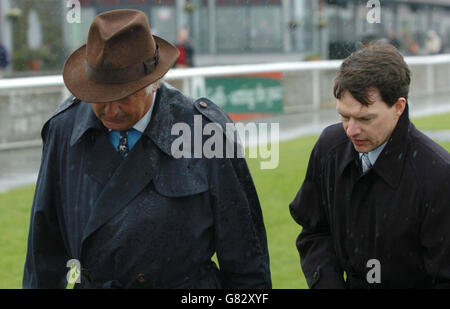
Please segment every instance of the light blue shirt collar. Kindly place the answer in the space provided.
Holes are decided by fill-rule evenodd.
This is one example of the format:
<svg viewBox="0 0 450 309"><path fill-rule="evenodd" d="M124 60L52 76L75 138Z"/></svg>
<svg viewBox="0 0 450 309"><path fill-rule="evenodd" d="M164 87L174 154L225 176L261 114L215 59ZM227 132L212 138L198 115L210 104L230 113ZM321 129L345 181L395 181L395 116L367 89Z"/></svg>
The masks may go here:
<svg viewBox="0 0 450 309"><path fill-rule="evenodd" d="M150 108L147 112L133 127L133 128L142 133L144 133L145 130L149 123L151 119L152 113L153 110L157 91L155 91L155 92L153 95L152 104Z"/></svg>
<svg viewBox="0 0 450 309"><path fill-rule="evenodd" d="M369 152L368 153L368 157L372 165L376 164L375 163L382 151L385 147L387 143L387 140L386 142L382 144L376 148ZM363 154L364 153L359 153L360 160Z"/></svg>

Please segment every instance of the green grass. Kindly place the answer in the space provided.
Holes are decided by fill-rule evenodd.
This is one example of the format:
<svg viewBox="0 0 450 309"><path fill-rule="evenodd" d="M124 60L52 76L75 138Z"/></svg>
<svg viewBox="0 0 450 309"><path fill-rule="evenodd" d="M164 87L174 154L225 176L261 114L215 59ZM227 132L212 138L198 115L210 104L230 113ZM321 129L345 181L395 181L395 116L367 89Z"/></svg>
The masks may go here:
<svg viewBox="0 0 450 309"><path fill-rule="evenodd" d="M0 195L0 277L0 289L11 288L20 288L25 260L30 210L33 198L34 186L30 186L25 188L16 189Z"/></svg>
<svg viewBox="0 0 450 309"><path fill-rule="evenodd" d="M295 196L304 178L310 153L317 137L311 136L297 139L292 141L280 143L279 154L279 165L277 169L261 170L259 159L247 159L259 196L263 212L268 238L273 286L275 288L307 288L306 282L300 268L300 263L295 241L301 229L292 219L289 212L288 206ZM16 189L0 195L0 288L20 288L26 251L30 208L33 199L34 185L24 188ZM450 129L450 114L416 119L412 119L419 129L425 130L442 129ZM439 143L450 152L450 142Z"/></svg>
<svg viewBox="0 0 450 309"><path fill-rule="evenodd" d="M446 113L444 114L436 115L418 118L413 118L412 121L417 128L421 130L450 130L450 113Z"/></svg>
<svg viewBox="0 0 450 309"><path fill-rule="evenodd" d="M309 157L317 137L311 136L298 139L294 141L280 143L279 158L279 164L277 169L260 169L260 161L256 159L247 159L258 193L262 209L267 233L269 250L271 262L272 279L274 288L307 288L306 282L300 267L300 262L298 252L295 245L296 238L301 230L300 226L296 224L290 215L288 205L294 198L303 180L306 170Z"/></svg>

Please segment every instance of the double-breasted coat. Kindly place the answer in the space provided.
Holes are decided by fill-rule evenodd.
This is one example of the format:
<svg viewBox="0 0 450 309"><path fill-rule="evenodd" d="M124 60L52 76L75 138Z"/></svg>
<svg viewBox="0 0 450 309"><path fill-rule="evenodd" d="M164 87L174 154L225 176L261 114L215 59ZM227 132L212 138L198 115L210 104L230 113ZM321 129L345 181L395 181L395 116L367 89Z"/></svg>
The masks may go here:
<svg viewBox="0 0 450 309"><path fill-rule="evenodd" d="M303 228L297 240L297 247L300 255L301 265L309 286L315 288L417 288L450 287L450 156L447 151L416 129L409 119L407 106L388 142L372 168L366 174L362 173L359 157L341 124L332 125L324 130L312 151L305 179L296 197L290 205L291 215Z"/></svg>
<svg viewBox="0 0 450 309"><path fill-rule="evenodd" d="M124 160L108 141L108 131L94 114L90 104L74 99L65 102L43 128L43 154L31 214L28 244L23 281L23 288L65 288L67 284L66 275L69 270L66 266L67 260L78 259L81 267L81 281L74 288L271 288L271 280L266 236L260 204L244 158L173 158L171 143L180 136L170 134L174 123L186 122L193 131L195 114L201 116L203 125L214 122L224 127L231 120L221 109L206 99L194 102L173 88L163 83L158 90L151 121L142 136ZM216 252L220 270L211 259Z"/></svg>

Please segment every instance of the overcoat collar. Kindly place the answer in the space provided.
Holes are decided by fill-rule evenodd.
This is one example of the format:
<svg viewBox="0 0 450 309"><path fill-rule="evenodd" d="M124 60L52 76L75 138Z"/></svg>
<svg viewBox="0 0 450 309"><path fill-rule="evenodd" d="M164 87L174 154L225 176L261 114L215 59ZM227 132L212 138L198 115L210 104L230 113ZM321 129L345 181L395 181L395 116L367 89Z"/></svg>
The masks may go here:
<svg viewBox="0 0 450 309"><path fill-rule="evenodd" d="M90 136L95 141L92 148L87 149L87 154L84 158L87 162L87 173L103 185L103 189L96 200L84 231L82 241L83 242L99 228L118 213L154 179L157 175L162 152L170 156L172 140L176 137L171 136L171 127L174 121L172 101L172 91L162 84L157 93L152 120L145 130L141 138L123 161L108 140L107 130L93 112L90 105L81 101L71 136L71 143L72 147L80 141ZM89 130L94 130L90 134L86 134Z"/></svg>
<svg viewBox="0 0 450 309"><path fill-rule="evenodd" d="M372 169L393 188L397 187L400 181L402 175L408 142L408 136L411 124L409 118L409 109L407 103L406 107L385 147L379 156ZM339 171L341 174L352 161L359 167L360 166L358 152L354 149L353 145L349 139L346 143L343 156L339 166Z"/></svg>
<svg viewBox="0 0 450 309"><path fill-rule="evenodd" d="M147 136L165 153L171 157L171 145L175 137L171 135L171 129L174 122L171 100L172 93L166 84L162 83L156 95L152 119L143 134ZM72 132L70 144L72 146L79 141L84 134L90 129L103 130L106 132L107 130L93 112L89 103L81 102L82 105L77 115L74 127Z"/></svg>

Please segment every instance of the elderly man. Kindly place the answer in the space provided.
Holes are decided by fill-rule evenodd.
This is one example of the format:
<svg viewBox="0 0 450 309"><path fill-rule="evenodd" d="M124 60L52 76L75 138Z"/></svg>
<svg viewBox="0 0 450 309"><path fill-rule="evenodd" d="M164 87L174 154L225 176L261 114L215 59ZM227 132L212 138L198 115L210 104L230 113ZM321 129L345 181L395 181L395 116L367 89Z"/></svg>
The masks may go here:
<svg viewBox="0 0 450 309"><path fill-rule="evenodd" d="M185 123L192 128L195 116L200 115L204 123L216 123L223 127L232 120L207 98L194 102L170 86L159 82L178 57L177 48L164 40L151 34L145 14L135 10L114 10L99 15L94 19L89 32L87 43L69 57L63 71L64 83L75 96L65 102L44 126L42 133L44 144L42 161L32 209L27 253L23 282L24 288L65 288L68 282L75 283L75 288L270 288L271 284L266 236L259 201L245 160L237 158L174 158L171 145L176 137L171 135L172 126L177 123ZM216 252L220 270L211 259ZM71 265L76 268L69 273Z"/></svg>
<svg viewBox="0 0 450 309"><path fill-rule="evenodd" d="M325 129L313 149L304 182L290 207L291 215L303 228L297 240L297 247L300 255L302 268L310 288L419 288L450 287L450 154L415 128L409 119L407 101L410 82L410 72L403 58L393 46L385 43L376 43L353 54L344 61L335 80L334 94L337 99L337 109L343 123L333 125Z"/></svg>

